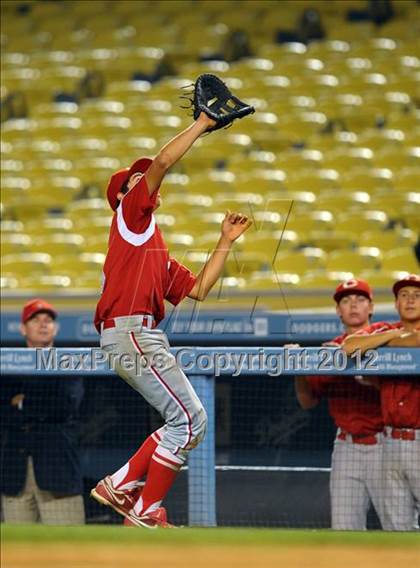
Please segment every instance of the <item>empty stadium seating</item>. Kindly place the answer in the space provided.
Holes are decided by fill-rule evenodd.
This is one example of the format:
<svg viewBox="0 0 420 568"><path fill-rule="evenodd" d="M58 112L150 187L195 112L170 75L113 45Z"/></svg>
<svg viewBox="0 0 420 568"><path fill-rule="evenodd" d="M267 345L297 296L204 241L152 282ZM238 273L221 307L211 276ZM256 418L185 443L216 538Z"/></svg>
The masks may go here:
<svg viewBox="0 0 420 568"><path fill-rule="evenodd" d="M396 18L382 27L346 22L343 2L323 0L317 4L328 31L325 42L274 44L275 31L289 22L292 27L303 7L300 2L248 2L240 15L231 1L192 3L158 2L139 16L132 1L94 2L30 2L26 15L18 14L15 1L2 1L2 64L1 91L2 285L7 289L98 290L111 217L104 190L111 172L128 165L140 155L154 155L162 143L190 122L185 110L179 108L181 89L203 71L220 74L235 91L256 106L256 114L234 124L232 130L205 136L165 180L163 207L156 215L172 253L182 252L186 264L197 271L208 252L215 244L225 210L241 210L253 219L253 228L238 242L226 268L225 286L277 291L279 283L292 288L331 287L331 282L346 275L366 275L376 286L387 286L398 271L419 272L413 249L420 232L420 116L418 109L420 62L416 49L419 6L413 1L396 5ZM254 55L235 61L219 60L224 40L238 26L248 32Z"/></svg>

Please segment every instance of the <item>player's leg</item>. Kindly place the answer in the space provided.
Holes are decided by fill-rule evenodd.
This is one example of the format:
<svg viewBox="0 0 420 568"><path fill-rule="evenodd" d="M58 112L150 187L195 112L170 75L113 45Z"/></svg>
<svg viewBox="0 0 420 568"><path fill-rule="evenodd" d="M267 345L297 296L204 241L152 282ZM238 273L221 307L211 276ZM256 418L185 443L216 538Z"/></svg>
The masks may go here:
<svg viewBox="0 0 420 568"><path fill-rule="evenodd" d="M2 509L4 518L4 522L16 524L27 524L39 522L39 512L34 492L35 490L35 482L33 470L32 458L28 458L26 482L22 492L16 496L12 496L2 495Z"/></svg>
<svg viewBox="0 0 420 568"><path fill-rule="evenodd" d="M120 320L120 329L108 333L103 343L103 348L107 350L111 357L122 353L131 354L133 358L140 357L150 362L161 360L161 365L149 365L145 368L139 367L128 370L117 364L116 369L119 375L145 398L162 416L166 423L166 428L158 433L162 440L155 440L139 451L139 456L143 458L148 470L146 484L136 507L136 514L140 515L158 510L162 500L173 483L179 470L186 458L188 451L198 443L204 434L206 423L206 414L189 381L179 368L175 360L169 351L169 344L165 335L159 331L151 332L133 327L130 333L126 328ZM121 486L135 480L126 476L131 472L134 477L144 471L145 467L137 469L133 464L123 466L115 475L116 482ZM128 500L122 503L127 492L121 491L119 495L111 488L115 498L112 504L108 498L103 502L111 505L122 514L127 514Z"/></svg>
<svg viewBox="0 0 420 568"><path fill-rule="evenodd" d="M143 376L137 379L137 389L144 397L162 416L167 424L161 440L152 456L143 492L133 510L137 516L149 515L158 509L174 481L190 450L196 446L204 436L207 420L203 406L187 378L169 351L169 344L164 334L155 332L130 333L130 341L136 351L147 359L149 365L143 371Z"/></svg>
<svg viewBox="0 0 420 568"><path fill-rule="evenodd" d="M413 530L414 526L415 502L407 477L404 464L404 456L405 444L413 444L410 442L387 438L384 447L384 458L383 462L384 476L384 529L395 531L408 531Z"/></svg>
<svg viewBox="0 0 420 568"><path fill-rule="evenodd" d="M413 509L414 520L413 529L419 529L420 513L420 439L417 440L405 442L403 447L404 457L404 467L408 481L408 483L414 498Z"/></svg>
<svg viewBox="0 0 420 568"><path fill-rule="evenodd" d="M357 445L347 441L336 440L332 457L332 463L330 484L332 528L335 530L366 530L366 519L369 502L369 498L365 481L365 472L364 461L359 454Z"/></svg>
<svg viewBox="0 0 420 568"><path fill-rule="evenodd" d="M384 516L384 482L383 459L383 440L380 440L378 444L366 446L366 483L370 499L374 507L383 529L385 521Z"/></svg>
<svg viewBox="0 0 420 568"><path fill-rule="evenodd" d="M110 476L112 484L114 488L122 491L135 489L139 486L139 482L147 473L152 456L156 448L160 442L165 431L166 427L164 426L152 433L143 443L133 456L116 472Z"/></svg>

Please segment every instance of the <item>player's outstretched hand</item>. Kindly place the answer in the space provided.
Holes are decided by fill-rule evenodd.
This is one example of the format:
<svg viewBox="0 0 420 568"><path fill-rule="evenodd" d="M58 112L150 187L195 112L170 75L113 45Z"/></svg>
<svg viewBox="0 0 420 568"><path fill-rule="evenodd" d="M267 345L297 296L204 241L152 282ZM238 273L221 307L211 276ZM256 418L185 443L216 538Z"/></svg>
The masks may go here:
<svg viewBox="0 0 420 568"><path fill-rule="evenodd" d="M239 213L227 211L224 219L222 223L222 235L232 242L234 241L242 234L252 225L252 221L245 215Z"/></svg>

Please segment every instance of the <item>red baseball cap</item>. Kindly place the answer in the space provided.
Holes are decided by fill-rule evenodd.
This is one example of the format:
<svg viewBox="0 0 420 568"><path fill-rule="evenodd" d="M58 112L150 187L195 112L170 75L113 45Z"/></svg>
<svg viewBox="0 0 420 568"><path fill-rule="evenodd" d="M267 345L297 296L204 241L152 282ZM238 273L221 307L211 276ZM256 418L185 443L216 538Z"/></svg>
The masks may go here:
<svg viewBox="0 0 420 568"><path fill-rule="evenodd" d="M121 190L123 184L135 173L145 173L153 161L151 158L142 157L133 163L131 167L122 169L116 172L112 175L108 184L107 193L107 198L111 207L114 211L117 209L119 202L117 195Z"/></svg>
<svg viewBox="0 0 420 568"><path fill-rule="evenodd" d="M335 293L333 297L337 303L345 296L352 294L358 294L367 297L371 302L373 298L373 294L369 284L365 281L357 279L350 279L338 285L336 289Z"/></svg>
<svg viewBox="0 0 420 568"><path fill-rule="evenodd" d="M57 313L54 307L49 303L41 299L37 298L27 302L23 307L21 319L22 323L25 323L38 313L41 312L46 312L50 314L55 320L57 316Z"/></svg>
<svg viewBox="0 0 420 568"><path fill-rule="evenodd" d="M394 283L393 287L392 289L395 296L396 298L400 289L407 286L411 286L420 287L420 276L415 274L408 274L408 275Z"/></svg>

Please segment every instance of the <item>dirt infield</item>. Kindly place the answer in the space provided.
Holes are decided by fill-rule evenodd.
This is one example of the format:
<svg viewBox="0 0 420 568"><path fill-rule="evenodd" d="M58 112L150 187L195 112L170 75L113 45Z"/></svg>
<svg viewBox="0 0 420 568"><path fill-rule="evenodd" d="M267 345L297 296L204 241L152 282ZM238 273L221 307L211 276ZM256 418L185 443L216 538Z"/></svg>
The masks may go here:
<svg viewBox="0 0 420 568"><path fill-rule="evenodd" d="M7 543L2 549L2 568L131 568L145 566L152 568L156 567L185 568L190 565L196 568L281 568L383 568L401 566L415 566L419 560L419 551L402 549L390 550L377 547L366 549L353 546L298 546L287 547L286 545L254 548L236 546L232 547L208 545L190 547L184 550L177 547L144 547L133 545L124 546L113 544L84 544L77 546L67 543L47 543L37 544Z"/></svg>

